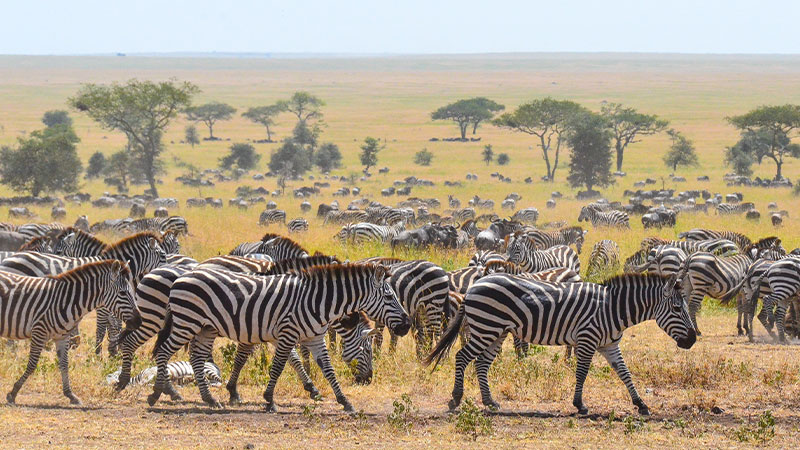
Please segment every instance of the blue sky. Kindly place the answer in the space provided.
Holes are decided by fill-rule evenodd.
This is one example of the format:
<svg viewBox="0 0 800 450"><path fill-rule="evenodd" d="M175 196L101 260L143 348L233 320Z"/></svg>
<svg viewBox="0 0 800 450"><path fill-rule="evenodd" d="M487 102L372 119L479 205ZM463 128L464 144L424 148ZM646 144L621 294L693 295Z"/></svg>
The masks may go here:
<svg viewBox="0 0 800 450"><path fill-rule="evenodd" d="M800 17L800 0L723 1L651 0L479 1L422 0L369 1L344 0L314 1L136 0L127 2L90 0L26 1L6 1L2 9L4 18L0 31L0 54L81 54L123 52L199 52L432 53L540 52L572 51L581 52L776 53L800 53L797 22Z"/></svg>

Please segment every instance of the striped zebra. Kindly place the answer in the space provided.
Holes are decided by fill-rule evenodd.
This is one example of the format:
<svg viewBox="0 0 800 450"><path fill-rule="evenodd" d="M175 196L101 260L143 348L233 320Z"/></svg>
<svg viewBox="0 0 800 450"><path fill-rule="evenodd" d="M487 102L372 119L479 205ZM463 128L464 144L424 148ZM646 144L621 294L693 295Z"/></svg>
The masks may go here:
<svg viewBox="0 0 800 450"><path fill-rule="evenodd" d="M279 223L286 224L286 213L284 210L276 209L271 210L265 210L260 214L258 224L262 226L267 226L274 223Z"/></svg>
<svg viewBox="0 0 800 450"><path fill-rule="evenodd" d="M688 255L698 252L707 252L719 255L737 254L740 250L736 244L730 240L717 238L704 241L690 241L670 240L657 237L649 237L644 239L641 244L641 248L647 255L653 247L661 245L666 245L681 249Z"/></svg>
<svg viewBox="0 0 800 450"><path fill-rule="evenodd" d="M342 210L344 211L334 210L327 213L323 222L324 225L330 224L339 225L343 225L348 223L361 222L367 221L369 217L366 211L358 210Z"/></svg>
<svg viewBox="0 0 800 450"><path fill-rule="evenodd" d="M578 254L580 255L584 241L585 235L588 231L583 230L581 226L574 226L554 231L543 231L537 230L526 232L525 236L532 240L538 249L543 250L559 245L575 245Z"/></svg>
<svg viewBox="0 0 800 450"><path fill-rule="evenodd" d="M59 223L51 223L49 224L27 224L21 225L14 230L9 231L15 231L30 239L43 236L53 236L65 227Z"/></svg>
<svg viewBox="0 0 800 450"><path fill-rule="evenodd" d="M74 227L68 227L61 232L56 238L53 247L53 253L63 256L76 257L96 256L100 254L108 248L107 244L95 236L89 233Z"/></svg>
<svg viewBox="0 0 800 450"><path fill-rule="evenodd" d="M168 364L167 367L169 382L180 385L189 383L194 381L194 372L191 365L188 361L176 361ZM157 367L152 365L130 379L129 386L140 386L150 383L155 377L157 373ZM206 362L204 368L204 373L211 386L217 386L222 385L221 372L218 366L212 362ZM117 384L121 369L106 376L106 382L109 384Z"/></svg>
<svg viewBox="0 0 800 450"><path fill-rule="evenodd" d="M309 348L345 411L353 411L353 407L342 392L331 365L324 339L325 332L331 322L355 311L363 311L371 318L386 323L398 335L405 335L410 327L410 320L399 303L396 295L387 282L388 270L381 265L344 264L315 267L299 274L264 277L211 270L195 270L175 281L170 292L169 315L156 344L157 377L153 392L147 399L151 407L159 399L167 379L166 363L176 351L193 339L191 361L203 401L216 408L221 405L211 394L202 371L204 362L208 360L215 337L223 336L245 345L272 342L277 348L270 369L269 382L264 395L268 411L276 411L273 399L275 387L290 354L299 342Z"/></svg>
<svg viewBox="0 0 800 450"><path fill-rule="evenodd" d="M465 208L453 210L451 215L454 221L461 223L468 220L474 220L476 217L476 212L474 208L469 207Z"/></svg>
<svg viewBox="0 0 800 450"><path fill-rule="evenodd" d="M506 261L506 256L493 250L480 250L472 256L467 266L484 266L490 261Z"/></svg>
<svg viewBox="0 0 800 450"><path fill-rule="evenodd" d="M71 391L68 374L68 349L71 330L75 329L83 316L100 306L104 306L126 322L126 329L136 329L142 321L134 301L130 281L131 276L127 265L115 260L87 264L53 277L30 277L7 273L0 273L0 336L9 339L30 339L30 352L26 370L7 395L8 404L14 404L19 390L36 368L42 351L46 343L53 339L56 343L58 363L62 378L62 391L72 404L80 404L80 400Z"/></svg>
<svg viewBox="0 0 800 450"><path fill-rule="evenodd" d="M786 343L785 330L785 318L790 298L800 294L800 258L794 257L788 257L775 262L769 266L754 284L759 289L754 289L749 300L751 311L753 311L760 295L767 294L764 298L762 311L759 315L759 318L775 340L776 337L771 331L772 325L767 323L771 310L775 306L774 321L778 328L777 342ZM752 334L752 325L749 326ZM750 322L752 324L752 312Z"/></svg>
<svg viewBox="0 0 800 450"><path fill-rule="evenodd" d="M484 271L484 266L469 266L464 268L458 269L448 272L449 292L454 292L462 295L466 293L469 287L483 275Z"/></svg>
<svg viewBox="0 0 800 450"><path fill-rule="evenodd" d="M340 260L334 256L322 255L321 254L302 258L289 258L276 261L272 266L263 273L266 275L275 275L289 273L293 271L296 272L303 270L309 269L315 266L336 264L340 263Z"/></svg>
<svg viewBox="0 0 800 450"><path fill-rule="evenodd" d="M593 206L583 206L578 217L578 222L586 221L590 221L593 227L607 227L630 228L629 221L629 217L627 213L620 211L613 210L607 211L601 211Z"/></svg>
<svg viewBox="0 0 800 450"><path fill-rule="evenodd" d="M112 231L122 234L146 232L155 232L164 233L172 231L179 235L188 235L188 225L186 219L180 216L144 218L128 221L122 221L112 227Z"/></svg>
<svg viewBox="0 0 800 450"><path fill-rule="evenodd" d="M270 256L274 260L301 257L305 257L310 254L300 244L286 237L271 233L267 233L262 237L261 241L253 242L248 242L241 244L232 250L228 255L237 256L247 256L251 254L262 254Z"/></svg>
<svg viewBox="0 0 800 450"><path fill-rule="evenodd" d="M640 249L627 258L626 259L623 265L623 273L638 273L637 268L642 265L646 263L649 251L647 251Z"/></svg>
<svg viewBox="0 0 800 450"><path fill-rule="evenodd" d="M732 241L738 246L740 250L745 248L752 243L751 239L744 235L744 234L732 231L720 231L700 228L696 228L691 230L684 232L678 234L678 238L688 241L705 241L715 239L726 239Z"/></svg>
<svg viewBox="0 0 800 450"><path fill-rule="evenodd" d="M745 276L741 291L737 297L737 334L740 335L746 334L750 342L754 342L753 329L753 320L758 298L766 298L772 293L768 283L762 277L766 273L767 269L773 265L775 261L764 259L759 259L750 266ZM773 305L764 305L758 317L763 326L770 334L773 339L777 339L777 337L772 331L775 320L773 313Z"/></svg>
<svg viewBox="0 0 800 450"><path fill-rule="evenodd" d="M274 265L273 261L251 258L244 256L223 255L210 258L199 263L197 267L207 269L226 270L235 272L259 274L266 274Z"/></svg>
<svg viewBox="0 0 800 450"><path fill-rule="evenodd" d="M616 242L612 240L605 239L596 243L593 247L587 266L586 279L590 281L594 281L604 279L611 275L615 274L620 268L621 264L620 259L620 249Z"/></svg>
<svg viewBox="0 0 800 450"><path fill-rule="evenodd" d="M179 254L173 254L171 255L167 255L166 262L167 265L188 266L192 267L197 265L198 261L192 258L185 255Z"/></svg>
<svg viewBox="0 0 800 450"><path fill-rule="evenodd" d="M718 215L727 215L742 214L754 209L755 205L751 202L745 202L741 203L734 204L726 203L721 203L716 206L716 210Z"/></svg>
<svg viewBox="0 0 800 450"><path fill-rule="evenodd" d="M669 245L659 245L650 249L645 261L632 268L630 272L639 273L647 273L653 275L671 275L677 273L682 267L687 258L687 254L679 248Z"/></svg>
<svg viewBox="0 0 800 450"><path fill-rule="evenodd" d="M46 236L40 236L31 239L21 246L18 250L20 252L32 252L49 253L53 253L53 249L50 244L50 239Z"/></svg>
<svg viewBox="0 0 800 450"><path fill-rule="evenodd" d="M500 408L492 397L488 381L488 371L506 337L510 333L526 342L541 345L573 345L577 359L575 392L573 404L581 415L589 412L583 402L583 386L594 355L598 351L606 358L626 387L640 414L649 415L649 409L639 396L623 358L619 346L624 330L641 322L655 319L658 325L684 349L691 348L696 340L686 304L675 287L674 278L669 278L634 274L626 274L610 278L602 284L584 283L563 285L532 281L509 275L492 275L479 280L468 292L457 315L425 362L438 364L452 346L463 325L469 330L469 342L455 354L455 382L449 407L452 411L459 405L463 394L464 371L467 365L474 359L483 404L490 408Z"/></svg>
<svg viewBox="0 0 800 450"><path fill-rule="evenodd" d="M303 218L296 218L292 220L287 224L288 232L293 233L305 232L309 230L309 224L307 220Z"/></svg>
<svg viewBox="0 0 800 450"><path fill-rule="evenodd" d="M379 225L394 225L401 222L404 223L409 222L407 213L400 209L384 206L380 206L378 207L368 207L364 210L368 214L367 222Z"/></svg>
<svg viewBox="0 0 800 450"><path fill-rule="evenodd" d="M725 304L736 295L741 287L748 269L759 257L761 252L756 244L751 244L738 255L727 257L718 257L711 253L705 252L697 252L688 256L677 275L679 282L688 301L690 315L697 335L701 335L697 322L697 315L701 308L703 298L706 296L720 300Z"/></svg>
<svg viewBox="0 0 800 450"><path fill-rule="evenodd" d="M538 219L539 215L539 210L533 207L528 207L515 212L511 217L511 221L512 220L523 223L530 224L535 224Z"/></svg>
<svg viewBox="0 0 800 450"><path fill-rule="evenodd" d="M351 224L345 225L334 237L342 242L348 242L354 244L360 244L368 242L377 242L388 243L405 229L403 222L399 222L394 225L377 225L367 222Z"/></svg>
<svg viewBox="0 0 800 450"><path fill-rule="evenodd" d="M509 246L507 260L521 266L528 272L539 272L548 269L561 267L568 268L580 274L580 261L576 252L569 247L564 245L552 247L545 250L537 250L532 241L525 238L515 239Z"/></svg>

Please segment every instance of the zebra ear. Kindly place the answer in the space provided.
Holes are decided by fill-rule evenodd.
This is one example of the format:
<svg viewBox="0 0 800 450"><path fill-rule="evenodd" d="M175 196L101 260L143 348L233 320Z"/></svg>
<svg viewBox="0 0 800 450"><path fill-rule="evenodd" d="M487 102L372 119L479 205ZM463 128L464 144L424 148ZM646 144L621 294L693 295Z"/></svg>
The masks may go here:
<svg viewBox="0 0 800 450"><path fill-rule="evenodd" d="M116 279L119 275L122 269L123 265L123 263L118 260L114 260L111 267L112 267L112 272L113 274Z"/></svg>
<svg viewBox="0 0 800 450"><path fill-rule="evenodd" d="M155 238L151 237L149 240L149 245L151 249L156 249L158 246L158 242Z"/></svg>
<svg viewBox="0 0 800 450"><path fill-rule="evenodd" d="M388 273L388 269L385 266L381 265L377 265L375 268L375 275L376 281L378 284L382 284L385 280L386 277Z"/></svg>

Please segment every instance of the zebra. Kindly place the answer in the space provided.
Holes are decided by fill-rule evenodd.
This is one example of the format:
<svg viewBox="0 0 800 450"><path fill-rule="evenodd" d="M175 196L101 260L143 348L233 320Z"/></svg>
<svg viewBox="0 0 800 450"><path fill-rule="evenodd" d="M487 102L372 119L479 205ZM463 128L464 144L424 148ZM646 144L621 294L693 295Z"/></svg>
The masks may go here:
<svg viewBox="0 0 800 450"><path fill-rule="evenodd" d="M537 272L551 268L563 267L568 268L580 274L580 261L577 254L570 247L563 245L557 246L544 250L537 250L531 240L523 237L516 239L510 244L507 252L508 256L507 260L522 266L527 272Z"/></svg>
<svg viewBox="0 0 800 450"><path fill-rule="evenodd" d="M27 224L21 225L14 230L8 230L11 231L15 231L30 239L43 236L52 236L64 228L63 224L57 223L51 223L49 224Z"/></svg>
<svg viewBox="0 0 800 450"><path fill-rule="evenodd" d="M593 247L589 260L586 275L588 281L599 280L607 277L607 275L615 274L620 269L620 250L618 244L612 240L605 239L596 243Z"/></svg>
<svg viewBox="0 0 800 450"><path fill-rule="evenodd" d="M579 226L573 226L554 231L544 231L534 230L524 234L535 243L536 248L543 250L559 245L575 245L578 255L581 251L585 236L588 230L584 230Z"/></svg>
<svg viewBox="0 0 800 450"><path fill-rule="evenodd" d="M80 400L72 392L68 376L68 357L69 335L84 315L102 305L126 322L126 329L136 329L142 320L134 302L130 281L131 275L127 265L115 260L90 263L52 277L30 277L7 273L0 273L0 336L11 339L27 339L31 340L29 357L26 369L6 397L9 404L14 404L19 390L36 368L43 348L48 341L55 339L63 392L72 404L80 404Z"/></svg>
<svg viewBox="0 0 800 450"><path fill-rule="evenodd" d="M659 245L650 249L644 262L633 267L631 271L638 273L648 273L652 275L671 275L676 273L680 270L687 258L687 254L682 249L669 245Z"/></svg>
<svg viewBox="0 0 800 450"><path fill-rule="evenodd" d="M363 223L351 224L345 225L334 237L342 242L350 242L355 244L359 244L367 242L377 242L388 243L405 229L403 221L391 226L380 225L376 225L372 223L364 222Z"/></svg>
<svg viewBox="0 0 800 450"><path fill-rule="evenodd" d="M412 217L410 217L401 209L381 206L379 207L367 207L365 210L368 216L367 222L380 225L386 224L387 225L393 225L399 222L405 222L409 221L408 219L413 218L413 210L412 213Z"/></svg>
<svg viewBox="0 0 800 450"><path fill-rule="evenodd" d="M169 382L176 384L185 384L194 380L194 373L191 364L187 361L170 362L167 366L168 376ZM150 383L155 377L157 373L157 367L152 365L130 379L129 386L138 386ZM212 362L206 362L204 366L204 373L211 386L218 386L222 384L221 372L218 366ZM109 384L117 384L121 369L106 376L106 382Z"/></svg>
<svg viewBox="0 0 800 450"><path fill-rule="evenodd" d="M745 248L752 243L751 239L744 235L744 234L732 231L719 231L708 229L696 228L691 230L684 232L678 234L678 238L690 241L705 241L713 239L726 239L732 241L738 246L740 250Z"/></svg>
<svg viewBox="0 0 800 450"><path fill-rule="evenodd" d="M336 264L340 263L339 259L334 256L319 255L301 258L289 258L276 261L273 265L262 273L265 275L275 275L293 272L298 272L301 270L308 269L314 266Z"/></svg>
<svg viewBox="0 0 800 450"><path fill-rule="evenodd" d="M303 218L296 218L287 223L288 232L291 233L305 232L309 230L309 224L307 220Z"/></svg>
<svg viewBox="0 0 800 450"><path fill-rule="evenodd" d="M490 261L506 261L506 256L495 251L491 250L480 250L472 256L467 266L484 266Z"/></svg>
<svg viewBox="0 0 800 450"><path fill-rule="evenodd" d="M675 286L675 278L633 274L624 274L606 280L602 285L593 283L559 284L532 281L509 275L491 275L480 280L469 290L456 316L425 362L438 364L452 346L463 325L469 330L469 342L456 354L454 387L449 405L451 411L458 406L463 395L464 372L467 365L476 358L476 370L483 404L490 408L500 408L492 397L488 381L488 371L503 341L509 333L527 342L542 345L574 345L577 359L575 392L573 402L579 414L589 413L582 399L583 387L594 354L599 351L608 361L627 388L633 402L641 415L649 415L649 409L639 396L623 358L619 346L624 330L643 321L655 319L660 328L677 342L678 348L689 349L694 345L696 338L686 304Z"/></svg>
<svg viewBox="0 0 800 450"><path fill-rule="evenodd" d="M262 274L266 274L274 265L274 261L260 259L256 259L244 256L220 255L222 256L213 257L200 262L197 267L201 268L223 270L227 270L235 272Z"/></svg>
<svg viewBox="0 0 800 450"><path fill-rule="evenodd" d="M241 244L232 250L228 255L237 256L247 256L255 253L268 255L274 260L309 256L308 252L298 243L286 237L271 233L267 233L262 237L261 241L253 242L248 242Z"/></svg>
<svg viewBox="0 0 800 450"><path fill-rule="evenodd" d="M742 214L754 209L755 205L751 202L745 202L736 204L724 203L716 204L716 210L718 215L725 215Z"/></svg>
<svg viewBox="0 0 800 450"><path fill-rule="evenodd" d="M634 273L638 272L637 268L642 265L646 263L649 251L647 251L640 249L627 258L626 259L623 265L623 273Z"/></svg>
<svg viewBox="0 0 800 450"><path fill-rule="evenodd" d="M463 295L473 283L483 276L484 268L483 266L469 266L464 268L458 269L448 272L449 291Z"/></svg>
<svg viewBox="0 0 800 450"><path fill-rule="evenodd" d="M270 370L268 386L264 394L268 411L275 412L274 389L290 353L299 342L309 347L335 393L338 402L348 411L353 411L353 407L342 392L331 366L323 336L330 322L355 311L363 311L372 318L387 324L397 335L405 335L410 327L410 321L387 281L389 271L381 265L342 264L316 267L303 271L298 275L283 275L264 277L213 270L196 270L175 280L170 293L168 318L156 344L157 377L153 392L147 399L152 407L160 396L167 379L166 365L169 359L179 348L193 339L191 361L203 401L215 408L221 405L210 393L202 368L210 353L214 338L220 334L247 346L272 341L277 347Z"/></svg>
<svg viewBox="0 0 800 450"><path fill-rule="evenodd" d="M593 227L605 227L630 228L629 217L627 213L620 211L613 210L607 211L601 211L595 206L590 205L582 207L578 218L578 222L587 221L591 221Z"/></svg>
<svg viewBox="0 0 800 450"><path fill-rule="evenodd" d="M100 254L108 248L108 244L89 233L74 227L68 227L61 232L56 238L53 247L53 253L63 256L76 257L96 256Z"/></svg>
<svg viewBox="0 0 800 450"><path fill-rule="evenodd" d="M538 209L533 207L528 207L515 212L511 217L511 220L523 223L531 224L535 224L538 219L539 215Z"/></svg>
<svg viewBox="0 0 800 450"><path fill-rule="evenodd" d="M173 265L191 267L198 265L198 261L192 258L185 255L179 254L173 254L171 255L167 255L166 262L167 265Z"/></svg>
<svg viewBox="0 0 800 450"><path fill-rule="evenodd" d="M138 219L129 221L122 221L112 227L113 231L121 234L145 232L154 232L165 233L168 231L173 231L179 235L188 235L188 225L186 219L180 216L171 216L163 218L158 217Z"/></svg>
<svg viewBox="0 0 800 450"><path fill-rule="evenodd" d="M774 318L778 331L777 342L786 343L784 324L788 302L791 297L796 296L800 293L800 258L794 257L789 257L773 262L754 283L757 288L752 290L749 302L750 311L754 310L758 297L763 293L769 292L763 300L763 307L759 318L774 339L775 337L771 330L772 326L767 324L767 319L773 306L777 306ZM752 323L752 312L749 319ZM749 329L752 334L752 324Z"/></svg>
<svg viewBox="0 0 800 450"><path fill-rule="evenodd" d="M688 255L701 251L712 253L718 255L724 255L733 254L741 251L734 242L726 239L717 238L704 241L688 241L670 240L657 237L649 237L642 240L641 248L647 255L652 247L663 245L668 245L682 250Z"/></svg>
<svg viewBox="0 0 800 450"><path fill-rule="evenodd" d="M366 211L358 210L342 210L344 211L335 210L333 211L329 211L325 216L323 223L324 225L331 224L336 224L341 225L354 222L363 222L367 221L369 217Z"/></svg>
<svg viewBox="0 0 800 450"><path fill-rule="evenodd" d="M461 223L468 220L474 220L476 217L476 212L474 208L468 207L466 208L456 209L452 211L451 215L454 221Z"/></svg>
<svg viewBox="0 0 800 450"><path fill-rule="evenodd" d="M286 211L277 209L273 209L271 210L265 210L260 214L258 224L262 226L267 226L274 223L286 223Z"/></svg>
<svg viewBox="0 0 800 450"><path fill-rule="evenodd" d="M50 239L46 236L40 236L31 239L21 246L18 250L20 252L28 252L53 253L53 249L50 244Z"/></svg>
<svg viewBox="0 0 800 450"><path fill-rule="evenodd" d="M748 269L761 255L757 242L749 246L738 255L720 258L709 252L697 252L689 255L677 274L678 279L684 294L688 301L690 315L697 335L701 335L697 322L697 314L701 308L703 298L707 296L718 299L726 303L738 293Z"/></svg>
<svg viewBox="0 0 800 450"><path fill-rule="evenodd" d="M766 272L776 261L764 259L759 259L750 266L744 278L743 285L741 291L737 297L737 334L741 336L746 333L749 341L753 342L754 340L752 324L758 297L764 298L768 297L772 292L769 285L762 277ZM774 340L778 337L771 331L775 321L773 313L773 304L769 305L765 304L758 316L761 323Z"/></svg>

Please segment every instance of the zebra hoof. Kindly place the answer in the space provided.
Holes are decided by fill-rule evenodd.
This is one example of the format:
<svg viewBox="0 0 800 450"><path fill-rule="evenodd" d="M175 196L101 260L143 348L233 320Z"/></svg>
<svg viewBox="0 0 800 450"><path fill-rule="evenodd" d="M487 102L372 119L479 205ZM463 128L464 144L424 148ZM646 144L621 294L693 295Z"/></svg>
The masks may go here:
<svg viewBox="0 0 800 450"><path fill-rule="evenodd" d="M72 394L67 394L69 395L65 395L69 398L70 402L71 403L69 404L78 406L82 405L82 403L80 399L74 395Z"/></svg>
<svg viewBox="0 0 800 450"><path fill-rule="evenodd" d="M220 409L222 408L222 404L214 398L212 397L213 398L205 399L204 401L207 405L213 409Z"/></svg>
<svg viewBox="0 0 800 450"><path fill-rule="evenodd" d="M10 393L7 394L7 403L10 405L15 405L15 402L16 394L10 392Z"/></svg>
<svg viewBox="0 0 800 450"><path fill-rule="evenodd" d="M170 397L171 400L175 402L179 402L184 400L181 394L174 390L173 391L169 393Z"/></svg>
<svg viewBox="0 0 800 450"><path fill-rule="evenodd" d="M455 400L456 399L451 399L448 403L448 407L450 411L453 411L459 406L460 402Z"/></svg>
<svg viewBox="0 0 800 450"><path fill-rule="evenodd" d="M155 405L158 400L160 396L160 393L151 393L147 398L148 405L152 407L153 406Z"/></svg>
<svg viewBox="0 0 800 450"><path fill-rule="evenodd" d="M640 415L645 416L650 416L650 412L649 408L645 405L642 405L638 407L638 411Z"/></svg>
<svg viewBox="0 0 800 450"><path fill-rule="evenodd" d="M493 400L491 400L487 402L483 402L485 407L489 410L492 411L498 411L500 408L500 404Z"/></svg>
<svg viewBox="0 0 800 450"><path fill-rule="evenodd" d="M308 392L311 399L315 400L322 395L320 393L318 390L313 384L309 383L309 384L304 386L304 389Z"/></svg>
<svg viewBox="0 0 800 450"><path fill-rule="evenodd" d="M353 413L356 411L350 402L347 402L343 404L343 408L346 413Z"/></svg>
<svg viewBox="0 0 800 450"><path fill-rule="evenodd" d="M277 413L277 409L274 403L267 403L265 407L265 411L268 413Z"/></svg>
<svg viewBox="0 0 800 450"><path fill-rule="evenodd" d="M240 405L243 402L238 394L232 394L229 399L229 405L234 406Z"/></svg>

